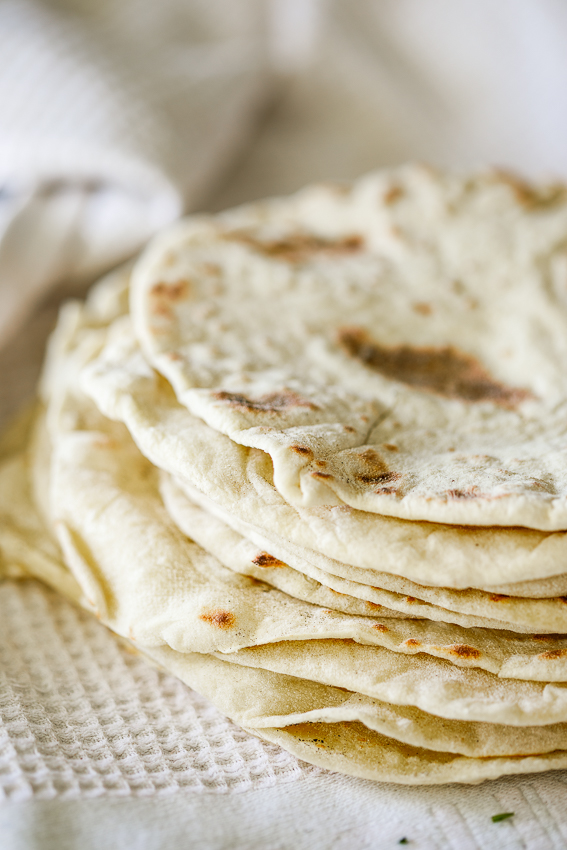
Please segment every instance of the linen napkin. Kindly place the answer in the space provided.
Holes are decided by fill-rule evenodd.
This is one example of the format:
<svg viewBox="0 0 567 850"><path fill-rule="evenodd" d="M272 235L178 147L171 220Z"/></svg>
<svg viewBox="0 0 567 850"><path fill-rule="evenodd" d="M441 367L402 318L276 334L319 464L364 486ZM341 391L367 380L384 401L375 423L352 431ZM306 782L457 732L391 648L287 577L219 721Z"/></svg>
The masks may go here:
<svg viewBox="0 0 567 850"><path fill-rule="evenodd" d="M13 335L35 299L53 283L93 277L136 251L152 233L199 203L247 138L271 89L264 35L265 4L260 0L159 0L95 0L3 0L0 11L0 344Z"/></svg>

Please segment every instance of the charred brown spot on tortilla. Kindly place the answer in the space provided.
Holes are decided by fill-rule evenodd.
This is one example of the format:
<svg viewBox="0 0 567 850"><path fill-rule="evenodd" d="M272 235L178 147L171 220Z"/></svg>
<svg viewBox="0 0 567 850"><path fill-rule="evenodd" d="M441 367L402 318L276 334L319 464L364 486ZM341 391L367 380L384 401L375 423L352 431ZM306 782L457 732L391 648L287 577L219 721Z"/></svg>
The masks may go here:
<svg viewBox="0 0 567 850"><path fill-rule="evenodd" d="M553 650L550 650L540 654L539 659L550 660L562 658L567 656L567 649L557 649Z"/></svg>
<svg viewBox="0 0 567 850"><path fill-rule="evenodd" d="M257 566L265 568L278 568L286 566L282 561L269 554L265 552L259 552L251 561Z"/></svg>
<svg viewBox="0 0 567 850"><path fill-rule="evenodd" d="M416 639L411 638L404 641L404 645L410 648L416 648L421 646L421 642L420 641Z"/></svg>
<svg viewBox="0 0 567 850"><path fill-rule="evenodd" d="M465 659L476 659L480 658L482 653L477 649L469 645L464 645L456 644L443 647L444 651L453 656Z"/></svg>
<svg viewBox="0 0 567 850"><path fill-rule="evenodd" d="M309 447L298 445L290 445L290 450L298 454L308 457L313 457L313 452Z"/></svg>
<svg viewBox="0 0 567 850"><path fill-rule="evenodd" d="M385 633L389 631L388 627L380 623L379 623L372 625L372 628L380 632Z"/></svg>
<svg viewBox="0 0 567 850"><path fill-rule="evenodd" d="M400 495L400 491L399 491L394 487L380 487L373 491L375 494L382 495Z"/></svg>
<svg viewBox="0 0 567 850"><path fill-rule="evenodd" d="M416 347L408 345L384 346L372 339L365 329L358 327L346 327L338 330L337 336L338 344L348 355L360 361L366 366L388 378L395 380L417 389L431 392L444 397L469 402L489 401L506 408L512 408L533 396L528 390L508 387L494 380L475 358L451 346L435 347Z"/></svg>
<svg viewBox="0 0 567 850"><path fill-rule="evenodd" d="M390 443L384 443L383 446L386 450L394 452L400 451L397 445Z"/></svg>
<svg viewBox="0 0 567 850"><path fill-rule="evenodd" d="M494 180L508 186L513 193L518 204L527 208L542 207L550 206L564 198L566 191L566 184L554 183L541 187L536 187L526 181L514 173L503 169L496 169L491 173Z"/></svg>
<svg viewBox="0 0 567 850"><path fill-rule="evenodd" d="M150 290L150 295L155 298L172 302L175 302L186 298L189 292L189 284L187 280L180 280L170 283L160 282L152 286Z"/></svg>
<svg viewBox="0 0 567 850"><path fill-rule="evenodd" d="M315 463L315 465L320 467L323 468L327 466L327 462L323 460L316 460Z"/></svg>
<svg viewBox="0 0 567 850"><path fill-rule="evenodd" d="M351 426L345 424L343 430L349 433L356 433L356 429Z"/></svg>
<svg viewBox="0 0 567 850"><path fill-rule="evenodd" d="M226 239L244 244L266 257L291 263L302 263L317 255L332 256L350 255L361 251L364 246L364 241L361 235L350 235L335 239L328 239L312 234L298 232L276 240L263 241L246 232L239 231L225 235Z"/></svg>
<svg viewBox="0 0 567 850"><path fill-rule="evenodd" d="M567 597L563 596L559 597L558 596L559 601L565 604L567 604Z"/></svg>
<svg viewBox="0 0 567 850"><path fill-rule="evenodd" d="M383 203L386 205L391 205L395 203L403 197L405 193L403 188L397 184L392 184L385 192L382 198Z"/></svg>
<svg viewBox="0 0 567 850"><path fill-rule="evenodd" d="M406 602L410 604L412 604L418 601L416 598L409 596L406 597Z"/></svg>
<svg viewBox="0 0 567 850"><path fill-rule="evenodd" d="M396 472L386 472L376 475L358 475L357 478L361 483L373 484L387 484L398 480L401 478L401 474Z"/></svg>
<svg viewBox="0 0 567 850"><path fill-rule="evenodd" d="M317 479L332 479L333 475L329 473L320 472L318 471L313 471L315 472L311 472L311 476Z"/></svg>
<svg viewBox="0 0 567 850"><path fill-rule="evenodd" d="M451 489L446 492L448 497L455 499L469 499L478 498L479 494L479 490L477 486L472 485L464 490L460 489Z"/></svg>
<svg viewBox="0 0 567 850"><path fill-rule="evenodd" d="M511 597L506 595L498 594L493 594L488 598L493 602L503 602L508 601Z"/></svg>
<svg viewBox="0 0 567 850"><path fill-rule="evenodd" d="M412 309L417 313L423 316L427 316L431 315L432 311L431 305L425 302L416 302L412 304Z"/></svg>
<svg viewBox="0 0 567 850"><path fill-rule="evenodd" d="M221 629L229 629L233 627L236 619L234 614L228 611L221 609L214 609L200 615L199 619L210 624L211 625Z"/></svg>
<svg viewBox="0 0 567 850"><path fill-rule="evenodd" d="M313 410L317 409L316 405L291 390L282 390L282 391L266 394L256 399L251 399L241 394L222 391L212 393L214 399L227 403L232 408L245 412L265 412L278 414L293 408L303 408Z"/></svg>
<svg viewBox="0 0 567 850"><path fill-rule="evenodd" d="M368 601L365 601L366 606L370 609L373 610L381 609L383 606L380 605L367 600Z"/></svg>

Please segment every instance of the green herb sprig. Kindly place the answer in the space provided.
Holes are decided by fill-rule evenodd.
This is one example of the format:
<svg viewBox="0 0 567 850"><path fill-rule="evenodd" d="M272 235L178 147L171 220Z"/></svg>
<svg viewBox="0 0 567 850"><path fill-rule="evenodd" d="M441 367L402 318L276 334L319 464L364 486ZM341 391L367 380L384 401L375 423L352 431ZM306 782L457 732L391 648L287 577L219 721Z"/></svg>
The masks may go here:
<svg viewBox="0 0 567 850"><path fill-rule="evenodd" d="M508 819L514 816L515 812L505 812L507 813L502 813L494 815L493 815L491 819L493 823L495 823L503 821Z"/></svg>

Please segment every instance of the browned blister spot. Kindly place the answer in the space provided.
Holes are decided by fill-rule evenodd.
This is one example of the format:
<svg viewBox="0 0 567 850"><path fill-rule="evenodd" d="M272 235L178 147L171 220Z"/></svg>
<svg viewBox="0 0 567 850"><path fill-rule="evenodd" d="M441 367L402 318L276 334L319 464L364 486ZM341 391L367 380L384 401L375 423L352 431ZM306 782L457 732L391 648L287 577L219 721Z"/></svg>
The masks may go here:
<svg viewBox="0 0 567 850"><path fill-rule="evenodd" d="M353 427L348 425L344 425L343 428L344 431L350 433L356 433L356 429Z"/></svg>
<svg viewBox="0 0 567 850"><path fill-rule="evenodd" d="M188 280L180 280L172 282L160 282L153 285L150 290L150 295L154 298L164 301L174 302L185 299L189 295L190 286Z"/></svg>
<svg viewBox="0 0 567 850"><path fill-rule="evenodd" d="M493 594L488 598L493 602L505 602L511 599L511 597L507 595L497 594Z"/></svg>
<svg viewBox="0 0 567 850"><path fill-rule="evenodd" d="M434 347L416 347L408 345L384 346L372 339L365 329L358 327L348 327L337 330L338 345L350 356L358 360L368 367L390 379L395 380L417 389L431 392L444 397L469 402L489 401L506 408L512 408L527 399L534 399L533 395L525 389L508 387L494 380L476 359L452 346Z"/></svg>
<svg viewBox="0 0 567 850"><path fill-rule="evenodd" d="M401 478L401 473L393 472L389 471L374 475L358 475L357 478L361 483L374 484L386 484L394 482Z"/></svg>
<svg viewBox="0 0 567 850"><path fill-rule="evenodd" d="M545 660L550 660L562 658L567 656L567 649L562 649L550 650L540 654L538 657Z"/></svg>
<svg viewBox="0 0 567 850"><path fill-rule="evenodd" d="M421 642L420 641L416 639L411 638L404 641L405 646L409 648L416 648L421 646Z"/></svg>
<svg viewBox="0 0 567 850"><path fill-rule="evenodd" d="M480 658L482 653L477 649L469 645L454 644L442 648L444 652L459 658L474 660Z"/></svg>
<svg viewBox="0 0 567 850"><path fill-rule="evenodd" d="M372 610L375 610L380 609L384 606L377 604L370 601L366 601L365 603L368 608Z"/></svg>
<svg viewBox="0 0 567 850"><path fill-rule="evenodd" d="M409 596L406 597L406 602L410 604L416 603L418 601L416 598Z"/></svg>
<svg viewBox="0 0 567 850"><path fill-rule="evenodd" d="M292 391L284 389L278 392L266 394L256 399L251 399L241 394L224 391L217 391L212 394L214 399L227 403L232 408L248 413L261 412L274 413L278 414L294 408L304 408L312 410L318 409L316 405Z"/></svg>
<svg viewBox="0 0 567 850"><path fill-rule="evenodd" d="M405 193L403 188L398 184L393 184L387 188L383 196L382 195L382 200L385 205L391 205L395 203L403 197Z"/></svg>
<svg viewBox="0 0 567 850"><path fill-rule="evenodd" d="M479 488L475 485L471 485L464 489L451 489L446 491L447 496L453 499L470 499L479 498L480 494Z"/></svg>
<svg viewBox="0 0 567 850"><path fill-rule="evenodd" d="M309 447L298 445L290 445L290 450L296 453L306 457L313 457L313 451Z"/></svg>
<svg viewBox="0 0 567 850"><path fill-rule="evenodd" d="M411 305L413 310L420 315L425 316L429 316L432 312L432 308L430 304L426 302L416 302Z"/></svg>
<svg viewBox="0 0 567 850"><path fill-rule="evenodd" d="M211 625L221 629L229 629L233 627L236 619L234 614L228 611L221 609L214 609L200 615L199 619L210 624Z"/></svg>
<svg viewBox="0 0 567 850"><path fill-rule="evenodd" d="M494 169L491 174L495 181L502 183L508 186L513 193L518 204L527 208L543 207L552 205L565 197L566 192L566 188L565 184L559 183L554 183L543 186L534 186L513 172L503 169Z"/></svg>
<svg viewBox="0 0 567 850"><path fill-rule="evenodd" d="M277 568L284 567L287 565L285 563L271 555L265 552L259 552L251 561L257 566L265 568Z"/></svg>
<svg viewBox="0 0 567 850"><path fill-rule="evenodd" d="M323 460L316 460L315 463L315 465L320 467L323 468L327 466L327 462Z"/></svg>
<svg viewBox="0 0 567 850"><path fill-rule="evenodd" d="M152 314L170 320L173 316L172 312L169 306L160 302L153 302L151 305L150 310Z"/></svg>
<svg viewBox="0 0 567 850"><path fill-rule="evenodd" d="M279 239L268 241L263 241L244 231L236 231L225 235L226 240L238 242L269 258L291 263L304 263L316 255L331 256L349 255L360 252L364 246L364 241L361 235L348 235L340 238L328 239L312 234L298 232Z"/></svg>
<svg viewBox="0 0 567 850"><path fill-rule="evenodd" d="M323 480L328 479L332 479L333 475L329 473L320 472L318 471L313 471L315 472L311 472L311 476L317 479L321 479Z"/></svg>
<svg viewBox="0 0 567 850"><path fill-rule="evenodd" d="M390 443L384 443L383 446L386 450L393 452L395 452L399 451L399 449L397 445Z"/></svg>
<svg viewBox="0 0 567 850"><path fill-rule="evenodd" d="M354 459L359 465L363 467L363 471L354 474L355 479L360 482L366 484L377 484L381 483L385 484L396 480L401 477L399 473L390 472L387 465L381 455L372 448L368 448L363 451L358 452L354 455Z"/></svg>
<svg viewBox="0 0 567 850"><path fill-rule="evenodd" d="M380 632L385 633L389 631L388 627L380 623L379 623L372 625L372 628Z"/></svg>

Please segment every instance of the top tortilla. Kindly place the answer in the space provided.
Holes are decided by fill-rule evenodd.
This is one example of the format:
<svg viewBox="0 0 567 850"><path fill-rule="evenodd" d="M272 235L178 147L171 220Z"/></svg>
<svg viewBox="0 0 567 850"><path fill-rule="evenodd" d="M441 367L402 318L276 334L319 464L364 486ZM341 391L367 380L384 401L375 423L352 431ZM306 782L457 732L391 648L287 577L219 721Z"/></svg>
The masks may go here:
<svg viewBox="0 0 567 850"><path fill-rule="evenodd" d="M149 362L170 381L180 402L209 425L239 443L268 452L274 463L274 484L288 503L300 507L347 504L360 510L402 518L471 525L521 526L548 531L567 529L567 197L563 188L534 188L503 174L489 173L470 178L446 176L415 166L368 176L346 189L317 185L289 198L262 202L214 217L190 219L157 238L134 268L131 306L136 333Z"/></svg>

